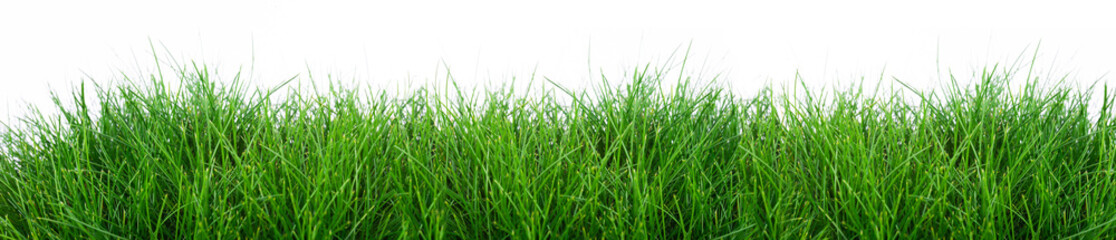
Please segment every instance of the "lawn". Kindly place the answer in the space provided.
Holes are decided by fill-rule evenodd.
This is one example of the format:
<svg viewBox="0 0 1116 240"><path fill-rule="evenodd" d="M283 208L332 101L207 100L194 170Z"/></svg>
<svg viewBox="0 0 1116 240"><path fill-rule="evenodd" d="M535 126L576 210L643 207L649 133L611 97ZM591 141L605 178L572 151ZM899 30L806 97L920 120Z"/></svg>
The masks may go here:
<svg viewBox="0 0 1116 240"><path fill-rule="evenodd" d="M525 94L508 89L489 89L472 94L454 89L427 89L399 95L342 86L310 91L284 85L248 88L242 81L219 81L204 65L183 65L176 72L136 77L117 85L85 86L56 96L55 114L34 114L6 126L0 138L0 239L582 239L1091 239L1116 237L1116 153L1112 93L1104 86L1081 88L1058 83L1072 80L1038 78L1026 67L989 66L983 73L932 89L916 89L897 79L891 88L856 87L789 93L777 88L756 89L751 95L735 95L720 83L700 84L674 70L646 65L619 79L603 79L596 90L570 89L555 81L538 81L540 92Z"/></svg>

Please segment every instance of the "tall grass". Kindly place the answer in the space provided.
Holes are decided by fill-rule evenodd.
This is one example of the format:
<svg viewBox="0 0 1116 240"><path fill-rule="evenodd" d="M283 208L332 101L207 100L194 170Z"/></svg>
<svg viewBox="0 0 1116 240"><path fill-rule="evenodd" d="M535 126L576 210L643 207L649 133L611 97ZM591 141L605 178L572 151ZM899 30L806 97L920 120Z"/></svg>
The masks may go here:
<svg viewBox="0 0 1116 240"><path fill-rule="evenodd" d="M492 90L478 95L417 92L405 98L341 88L312 92L284 88L258 89L218 83L203 66L178 70L173 89L159 75L117 86L97 87L96 96L85 96L83 89L57 99L59 115L34 115L3 135L0 157L0 239L235 239L379 239L383 238L464 239L814 239L996 239L1113 238L1116 231L1116 183L1113 140L1112 95L1104 88L1101 101L1090 101L1094 88L1038 87L1042 80L1011 69L991 68L970 85L955 84L935 92L907 88L870 91L858 87L793 96L766 89L750 97L738 97L715 85L699 88L670 70L642 68L629 75L618 88L605 83L599 92L562 89L527 98L509 90ZM665 81L679 81L673 89L658 88ZM1007 88L1009 82L1026 82L1023 88Z"/></svg>

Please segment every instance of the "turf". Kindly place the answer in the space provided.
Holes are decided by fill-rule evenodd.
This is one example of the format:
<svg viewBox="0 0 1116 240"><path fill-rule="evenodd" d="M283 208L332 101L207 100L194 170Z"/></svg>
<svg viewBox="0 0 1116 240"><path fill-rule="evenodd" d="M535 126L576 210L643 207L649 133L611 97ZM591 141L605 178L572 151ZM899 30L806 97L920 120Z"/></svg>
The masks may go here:
<svg viewBox="0 0 1116 240"><path fill-rule="evenodd" d="M859 87L791 94L766 88L743 98L716 84L698 85L674 71L643 67L621 79L604 79L596 91L567 89L547 81L548 91L532 95L501 88L473 94L419 90L406 97L342 87L310 92L282 86L257 88L216 80L205 66L190 65L166 76L155 74L118 85L98 87L87 97L83 88L56 98L58 114L33 114L19 124L9 124L0 141L0 239L414 239L968 239L1113 238L1116 231L1116 181L1114 166L1113 95L1106 89L1066 87L1012 68L990 67L967 84L954 83L933 91L910 88L870 89Z"/></svg>

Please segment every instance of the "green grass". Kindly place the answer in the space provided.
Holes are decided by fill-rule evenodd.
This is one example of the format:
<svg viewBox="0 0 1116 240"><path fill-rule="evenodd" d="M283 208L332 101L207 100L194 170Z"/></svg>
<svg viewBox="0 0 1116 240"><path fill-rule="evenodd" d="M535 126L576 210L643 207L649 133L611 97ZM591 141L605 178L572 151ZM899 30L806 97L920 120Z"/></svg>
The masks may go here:
<svg viewBox="0 0 1116 240"><path fill-rule="evenodd" d="M599 91L568 90L547 82L548 91L533 95L498 89L476 94L418 91L405 98L341 87L309 92L287 87L256 89L214 80L209 69L193 65L170 76L154 75L115 86L97 87L95 96L85 96L83 88L57 99L59 114L37 114L9 126L0 143L0 239L384 239L816 239L999 239L1116 238L1116 165L1112 111L1113 95L1105 89L1060 87L1015 68L990 67L967 84L953 84L938 90L848 88L791 95L768 89L740 98L716 84L699 87L671 69L639 68L615 86L603 81ZM678 87L660 89L664 82Z"/></svg>

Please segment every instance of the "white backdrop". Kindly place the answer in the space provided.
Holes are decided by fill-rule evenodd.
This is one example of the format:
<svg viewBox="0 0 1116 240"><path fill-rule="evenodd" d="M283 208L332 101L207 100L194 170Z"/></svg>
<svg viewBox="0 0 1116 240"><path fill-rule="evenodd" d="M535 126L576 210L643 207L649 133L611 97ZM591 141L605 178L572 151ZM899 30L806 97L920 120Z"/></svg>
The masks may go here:
<svg viewBox="0 0 1116 240"><path fill-rule="evenodd" d="M630 1L488 1L477 3L458 1L327 2L319 1L4 1L0 3L0 112L9 118L23 114L26 104L48 105L48 89L65 90L88 76L98 83L116 79L119 72L134 73L152 66L150 41L162 52L164 46L179 59L194 59L219 68L228 77L239 67L252 68L252 80L265 86L311 70L320 81L326 73L346 81L382 87L422 83L436 77L443 62L451 68L457 80L465 85L485 86L510 82L512 76L527 78L533 72L572 87L583 87L602 71L612 77L635 65L662 60L678 47L692 46L690 68L709 73L724 73L724 81L745 95L764 84L789 82L798 70L810 85L831 86L863 76L874 79L882 73L924 86L937 84L936 63L965 74L988 63L1008 61L1040 44L1038 69L1073 74L1075 80L1085 83L1099 79L1116 68L1116 17L1111 6L1082 2L1041 3L1026 1L931 1L915 4L880 1L837 3L814 1L780 1L773 3Z"/></svg>

